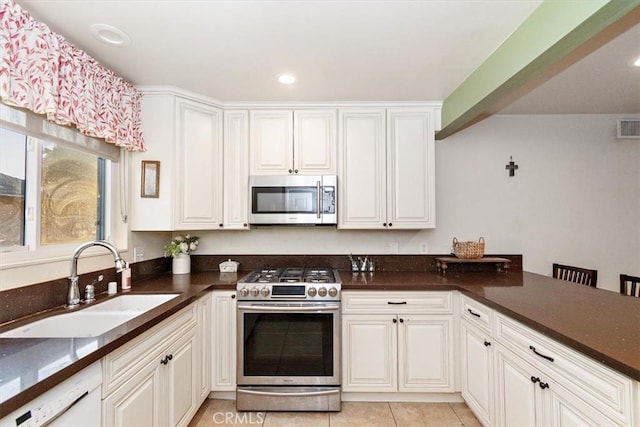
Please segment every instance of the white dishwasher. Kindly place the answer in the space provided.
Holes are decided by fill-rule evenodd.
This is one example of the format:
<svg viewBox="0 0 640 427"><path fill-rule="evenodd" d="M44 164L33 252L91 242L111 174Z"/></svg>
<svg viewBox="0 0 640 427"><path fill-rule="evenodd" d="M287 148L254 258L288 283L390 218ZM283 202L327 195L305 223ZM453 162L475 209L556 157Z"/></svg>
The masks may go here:
<svg viewBox="0 0 640 427"><path fill-rule="evenodd" d="M101 362L97 361L65 381L44 393L29 403L1 419L0 427L30 427L41 426L64 427L101 427L101 391L102 375Z"/></svg>

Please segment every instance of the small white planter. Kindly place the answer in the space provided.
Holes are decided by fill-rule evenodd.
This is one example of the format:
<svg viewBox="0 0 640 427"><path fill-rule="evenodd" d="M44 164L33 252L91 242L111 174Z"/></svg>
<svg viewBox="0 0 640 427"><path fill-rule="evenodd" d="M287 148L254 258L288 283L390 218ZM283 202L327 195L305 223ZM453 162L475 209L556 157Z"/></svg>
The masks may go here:
<svg viewBox="0 0 640 427"><path fill-rule="evenodd" d="M173 274L190 274L191 266L190 255L181 253L174 257L172 261L172 270Z"/></svg>

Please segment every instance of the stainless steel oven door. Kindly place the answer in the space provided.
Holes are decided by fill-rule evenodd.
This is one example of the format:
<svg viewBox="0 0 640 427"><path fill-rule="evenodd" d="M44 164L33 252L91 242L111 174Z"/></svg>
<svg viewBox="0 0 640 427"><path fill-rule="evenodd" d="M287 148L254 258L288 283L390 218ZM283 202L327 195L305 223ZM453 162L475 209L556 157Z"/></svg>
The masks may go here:
<svg viewBox="0 0 640 427"><path fill-rule="evenodd" d="M237 385L340 385L340 302L300 302L238 302L237 371Z"/></svg>

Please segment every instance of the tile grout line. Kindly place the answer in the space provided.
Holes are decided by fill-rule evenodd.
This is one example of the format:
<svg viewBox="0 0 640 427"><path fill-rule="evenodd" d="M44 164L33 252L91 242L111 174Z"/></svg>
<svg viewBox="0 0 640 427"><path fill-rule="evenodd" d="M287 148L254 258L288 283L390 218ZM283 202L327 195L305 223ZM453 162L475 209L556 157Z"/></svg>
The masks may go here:
<svg viewBox="0 0 640 427"><path fill-rule="evenodd" d="M453 407L449 401L448 403L447 403L449 407L459 421L461 427L464 427L465 425L463 421L460 417L457 412Z"/></svg>
<svg viewBox="0 0 640 427"><path fill-rule="evenodd" d="M392 415L392 416L394 423L395 427L398 427L398 424L395 418L395 415L391 407L390 402L387 402L387 404Z"/></svg>

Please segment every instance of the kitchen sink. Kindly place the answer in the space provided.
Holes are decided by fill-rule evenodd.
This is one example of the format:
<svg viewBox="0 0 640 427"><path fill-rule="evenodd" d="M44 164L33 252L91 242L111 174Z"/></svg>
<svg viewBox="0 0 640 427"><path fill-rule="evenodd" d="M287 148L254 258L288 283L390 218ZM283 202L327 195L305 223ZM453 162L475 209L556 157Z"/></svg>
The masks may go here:
<svg viewBox="0 0 640 427"><path fill-rule="evenodd" d="M61 314L35 321L0 334L0 338L60 338L64 337L71 338L94 337L101 335L118 326L178 296L177 294L152 294L147 295L123 295L92 306L82 310Z"/></svg>
<svg viewBox="0 0 640 427"><path fill-rule="evenodd" d="M130 294L128 295L122 295L94 305L82 310L84 312L139 312L137 313L145 312L158 306L178 296L178 294Z"/></svg>

